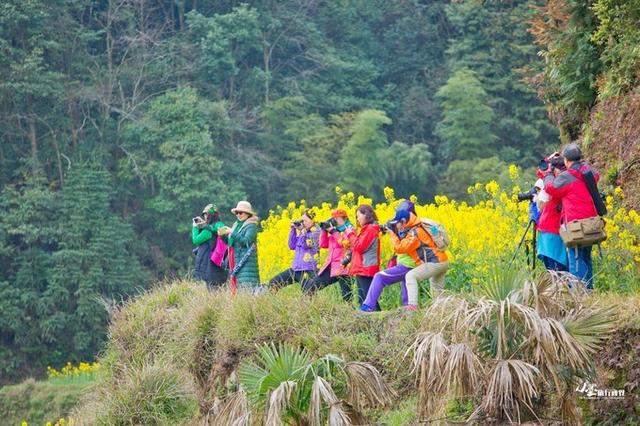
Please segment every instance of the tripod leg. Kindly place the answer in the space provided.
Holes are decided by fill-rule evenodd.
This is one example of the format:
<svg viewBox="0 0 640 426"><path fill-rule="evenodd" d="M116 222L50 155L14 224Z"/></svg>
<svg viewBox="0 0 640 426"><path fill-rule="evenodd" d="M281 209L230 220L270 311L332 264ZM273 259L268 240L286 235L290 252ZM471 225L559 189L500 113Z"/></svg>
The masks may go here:
<svg viewBox="0 0 640 426"><path fill-rule="evenodd" d="M514 261L520 248L525 240L529 230L531 226L534 221L530 220L525 231L522 236L518 245L514 252L513 256L510 262L510 265Z"/></svg>

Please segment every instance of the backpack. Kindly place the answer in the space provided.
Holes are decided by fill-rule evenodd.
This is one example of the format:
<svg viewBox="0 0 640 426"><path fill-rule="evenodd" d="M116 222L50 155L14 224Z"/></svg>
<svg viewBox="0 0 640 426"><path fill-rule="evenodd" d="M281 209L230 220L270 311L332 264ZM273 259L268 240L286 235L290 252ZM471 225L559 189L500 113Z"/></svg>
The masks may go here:
<svg viewBox="0 0 640 426"><path fill-rule="evenodd" d="M421 227L429 234L433 241L436 247L440 251L445 251L449 247L450 243L450 239L448 235L446 230L443 225L430 219L425 218L421 218Z"/></svg>

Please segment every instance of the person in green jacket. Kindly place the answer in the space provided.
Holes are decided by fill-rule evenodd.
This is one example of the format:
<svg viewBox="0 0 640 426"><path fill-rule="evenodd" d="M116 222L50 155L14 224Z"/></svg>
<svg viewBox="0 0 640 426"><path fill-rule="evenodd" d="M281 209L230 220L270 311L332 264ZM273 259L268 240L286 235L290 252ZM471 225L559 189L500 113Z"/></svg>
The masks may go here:
<svg viewBox="0 0 640 426"><path fill-rule="evenodd" d="M212 289L226 282L227 278L227 272L220 266L213 263L210 259L211 253L217 243L218 237L218 230L224 228L225 224L219 220L219 213L215 205L209 204L202 210L202 215L193 219L192 228L192 242L195 247L193 251L195 258L194 267L195 265L194 277L199 280L205 281L208 288Z"/></svg>
<svg viewBox="0 0 640 426"><path fill-rule="evenodd" d="M253 210L251 204L246 201L240 201L235 208L230 211L235 214L237 219L232 228L225 227L219 230L218 234L225 237L230 248L229 262L232 285L232 290L234 285L241 289L247 289L252 290L260 283L258 265L257 247L256 245L259 219Z"/></svg>

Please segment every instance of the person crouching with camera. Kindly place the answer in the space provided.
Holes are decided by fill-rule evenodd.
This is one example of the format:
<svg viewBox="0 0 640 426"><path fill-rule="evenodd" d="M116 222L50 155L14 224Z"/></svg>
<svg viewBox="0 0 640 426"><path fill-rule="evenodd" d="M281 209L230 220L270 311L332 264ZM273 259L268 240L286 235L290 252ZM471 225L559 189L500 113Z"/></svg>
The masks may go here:
<svg viewBox="0 0 640 426"><path fill-rule="evenodd" d="M347 265L350 260L346 248L349 244L349 236L354 233L354 226L349 222L347 214L343 209L333 210L331 219L324 222L320 223L321 231L319 239L319 247L328 249L327 259L324 264L320 269L317 276L306 282L303 288L303 292L307 294L313 294L319 290L337 282L340 286L343 299L347 302L351 300L351 280L348 272Z"/></svg>
<svg viewBox="0 0 640 426"><path fill-rule="evenodd" d="M197 247L193 251L195 255L194 267L195 265L194 277L205 282L209 290L226 282L227 278L227 273L221 266L214 263L210 258L213 250L219 242L218 231L226 225L219 220L219 214L218 210L214 204L209 204L203 208L201 216L194 217L192 221L192 244Z"/></svg>
<svg viewBox="0 0 640 426"><path fill-rule="evenodd" d="M349 237L351 256L351 260L349 266L349 271L350 275L355 276L358 289L358 307L364 302L374 276L380 270L380 242L379 237L380 229L375 212L370 205L363 204L358 207L356 211L356 219L360 230L356 233L352 233Z"/></svg>
<svg viewBox="0 0 640 426"><path fill-rule="evenodd" d="M537 225L537 256L543 263L546 269L552 271L567 271L567 265L568 261L566 248L559 234L561 221L562 207L561 199L550 196L542 187L534 197L533 201L536 202L538 209L541 213ZM549 160L549 166L554 177L565 171L564 158L560 155L554 155ZM544 183L540 186L544 187Z"/></svg>
<svg viewBox="0 0 640 426"><path fill-rule="evenodd" d="M374 277L365 301L359 310L366 312L379 311L378 300L384 288L389 285L400 282L402 286L401 292L404 308L412 311L417 310L418 298L417 279L432 278L432 287L435 281L441 288L448 265L447 255L442 251L438 250L432 238L423 227L421 219L407 210L401 210L396 212L395 218L384 227L389 234L394 251L397 255L397 265L379 272ZM425 268L418 269L412 279L413 288L410 296L408 287L407 274L419 266L427 263Z"/></svg>
<svg viewBox="0 0 640 426"><path fill-rule="evenodd" d="M288 241L289 249L295 251L293 263L291 267L272 278L269 282L269 288L278 289L297 282L303 287L311 279L316 276L317 262L317 257L319 250L319 240L320 230L314 221L314 213L310 210L305 211L300 220L292 222L289 234Z"/></svg>

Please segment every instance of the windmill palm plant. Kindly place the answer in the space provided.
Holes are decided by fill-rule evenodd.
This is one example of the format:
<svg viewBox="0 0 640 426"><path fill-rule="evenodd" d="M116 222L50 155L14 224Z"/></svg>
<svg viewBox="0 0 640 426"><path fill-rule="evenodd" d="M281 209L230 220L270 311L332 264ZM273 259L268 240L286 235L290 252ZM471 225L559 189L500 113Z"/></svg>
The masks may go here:
<svg viewBox="0 0 640 426"><path fill-rule="evenodd" d="M469 294L444 295L436 299L426 311L421 331L408 352L413 354L413 364L419 386L419 408L421 417L427 419L438 415L449 397L466 398L474 402L475 409L469 420L490 420L515 422L539 418L550 406L557 407L564 422L577 421L578 413L573 392L576 379L593 375L593 354L612 330L614 323L611 311L589 306L583 286L567 273L545 273L531 278L528 272L505 268L496 270L492 278ZM549 389L553 395L549 398L546 394Z"/></svg>
<svg viewBox="0 0 640 426"><path fill-rule="evenodd" d="M295 348L287 344L276 345L272 343L259 346L255 358L244 363L238 368L239 390L228 398L215 416L214 424L236 425L263 424L270 426L285 424L298 425L320 425L327 422L332 425L349 425L362 418L362 411L368 407L384 407L391 402L392 392L376 368L370 364L361 362L347 362L334 354L314 360L304 348Z"/></svg>

